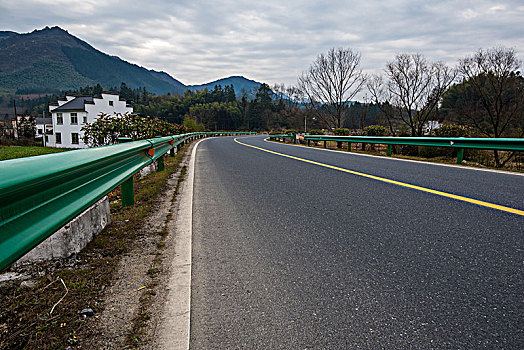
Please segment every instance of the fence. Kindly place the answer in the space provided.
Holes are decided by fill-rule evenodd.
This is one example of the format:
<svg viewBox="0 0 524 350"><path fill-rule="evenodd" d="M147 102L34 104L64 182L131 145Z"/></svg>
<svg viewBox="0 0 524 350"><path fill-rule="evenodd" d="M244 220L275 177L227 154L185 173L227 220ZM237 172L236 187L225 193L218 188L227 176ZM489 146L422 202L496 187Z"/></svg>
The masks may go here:
<svg viewBox="0 0 524 350"><path fill-rule="evenodd" d="M134 204L134 194L133 175L154 161L158 161L159 170L163 169L163 157L168 151L173 155L183 144L196 139L211 136L229 136L251 134L246 132L212 132L208 133L191 133L124 143L113 145L4 161L0 161L0 271L21 257L116 187L122 183L122 206Z"/></svg>
<svg viewBox="0 0 524 350"><path fill-rule="evenodd" d="M328 142L347 142L349 151L352 143L377 144L384 144L388 146L386 155L391 156L392 152L392 145L405 145L456 148L457 150L457 164L462 164L463 160L464 149L468 148L473 149L499 150L508 151L524 151L524 139L520 138L466 138L420 137L395 137L391 136L387 137L373 136L342 136L320 135L305 135L304 139L309 147L311 142L324 142L324 148ZM285 142L286 139L292 139L296 144L296 139L295 135L270 135L269 139L281 139Z"/></svg>

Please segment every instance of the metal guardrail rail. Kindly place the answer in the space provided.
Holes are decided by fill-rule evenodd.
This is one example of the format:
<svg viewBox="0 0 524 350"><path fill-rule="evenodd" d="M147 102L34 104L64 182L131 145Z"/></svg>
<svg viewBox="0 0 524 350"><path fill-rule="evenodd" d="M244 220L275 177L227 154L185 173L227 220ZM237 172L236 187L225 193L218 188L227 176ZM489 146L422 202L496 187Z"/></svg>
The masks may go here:
<svg viewBox="0 0 524 350"><path fill-rule="evenodd" d="M230 136L252 134L244 132L202 132L183 134L79 150L10 160L0 161L0 270L10 265L119 185L122 184L122 204L125 206L134 204L133 193L133 175L154 161L158 160L159 170L163 170L163 155L170 151L172 156L183 144L199 138L214 136Z"/></svg>
<svg viewBox="0 0 524 350"><path fill-rule="evenodd" d="M468 148L473 149L499 150L508 151L524 151L524 138L464 138L460 137L456 138L432 137L395 137L391 136L387 137L373 136L342 136L320 135L305 135L304 139L310 147L310 141L320 142L324 141L324 147L329 141L340 142L347 142L349 151L352 143L379 144L383 144L388 145L387 154L390 157L392 153L392 145L407 145L437 147L445 147L457 149L457 163L462 165L464 149ZM295 140L295 135L269 135L269 139L281 139L285 142L286 137Z"/></svg>

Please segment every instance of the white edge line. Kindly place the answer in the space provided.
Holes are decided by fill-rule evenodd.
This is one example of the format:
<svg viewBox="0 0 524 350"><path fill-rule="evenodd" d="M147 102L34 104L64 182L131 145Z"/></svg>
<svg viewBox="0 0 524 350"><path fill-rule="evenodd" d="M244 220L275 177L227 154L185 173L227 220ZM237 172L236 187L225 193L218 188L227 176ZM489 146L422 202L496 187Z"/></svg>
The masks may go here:
<svg viewBox="0 0 524 350"><path fill-rule="evenodd" d="M485 169L460 165L446 164L431 162L415 160L373 155L351 152L312 147L310 147L303 145L299 145L283 143L276 143L289 146L299 147L321 151L333 152L340 153L348 155L352 155L366 157L379 158L389 160L408 162L439 166L456 168L461 169L488 172L510 175L520 176L524 176L524 173L513 172L500 170L490 169ZM265 142L270 142L269 137L264 139Z"/></svg>
<svg viewBox="0 0 524 350"><path fill-rule="evenodd" d="M177 217L175 235L175 255L171 264L171 275L168 283L169 289L166 305L162 329L160 335L161 347L165 349L176 349L185 350L189 349L190 341L191 292L192 246L192 218L196 152L199 144L208 138L197 141L192 151L186 178L183 185Z"/></svg>

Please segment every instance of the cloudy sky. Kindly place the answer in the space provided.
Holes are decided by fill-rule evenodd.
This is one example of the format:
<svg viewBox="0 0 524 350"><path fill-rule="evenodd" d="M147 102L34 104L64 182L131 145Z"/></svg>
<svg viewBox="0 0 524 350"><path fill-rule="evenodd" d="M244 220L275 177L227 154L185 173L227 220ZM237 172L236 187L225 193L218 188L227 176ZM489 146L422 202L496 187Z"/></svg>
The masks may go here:
<svg viewBox="0 0 524 350"><path fill-rule="evenodd" d="M0 0L0 30L10 30L22 33L57 25L104 52L151 69L165 71L186 84L198 84L233 75L241 75L261 82L295 85L298 74L307 69L316 56L332 47L350 47L362 52L362 67L369 72L379 72L399 52L421 53L431 60L442 60L453 65L460 58L482 48L502 46L515 48L520 58L524 58L524 2L520 0L493 1L489 0L419 1L390 0L319 1L275 0L256 1L137 0Z"/></svg>

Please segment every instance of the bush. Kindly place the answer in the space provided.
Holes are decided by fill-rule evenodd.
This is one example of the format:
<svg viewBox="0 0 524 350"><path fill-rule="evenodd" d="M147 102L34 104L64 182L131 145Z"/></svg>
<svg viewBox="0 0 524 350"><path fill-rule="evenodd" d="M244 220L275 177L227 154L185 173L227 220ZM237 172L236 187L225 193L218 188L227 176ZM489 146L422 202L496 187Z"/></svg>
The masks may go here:
<svg viewBox="0 0 524 350"><path fill-rule="evenodd" d="M118 137L130 137L134 141L149 138L153 138L157 136L166 136L178 134L185 132L185 127L180 125L174 124L158 119L150 119L136 115L127 113L123 115L119 114L112 116L105 114L101 114L99 118L94 122L83 127L84 135L83 139L85 143L91 147L118 143Z"/></svg>
<svg viewBox="0 0 524 350"><path fill-rule="evenodd" d="M384 126L378 125L372 125L364 128L364 131L365 135L370 136L386 136L389 134L388 130Z"/></svg>
<svg viewBox="0 0 524 350"><path fill-rule="evenodd" d="M271 130L269 133L269 135L279 135L283 133L280 131L275 130Z"/></svg>
<svg viewBox="0 0 524 350"><path fill-rule="evenodd" d="M444 124L439 128L435 129L433 132L435 136L442 137L468 137L471 135L471 131L469 127L465 126L458 125L452 124Z"/></svg>
<svg viewBox="0 0 524 350"><path fill-rule="evenodd" d="M308 132L309 135L325 135L324 131L319 129L313 129Z"/></svg>
<svg viewBox="0 0 524 350"><path fill-rule="evenodd" d="M286 130L285 133L286 134L290 135L292 134L294 135L298 133L297 130L293 129L288 129L290 130Z"/></svg>
<svg viewBox="0 0 524 350"><path fill-rule="evenodd" d="M350 134L350 130L346 128L338 128L333 130L334 135L341 136L349 136Z"/></svg>

